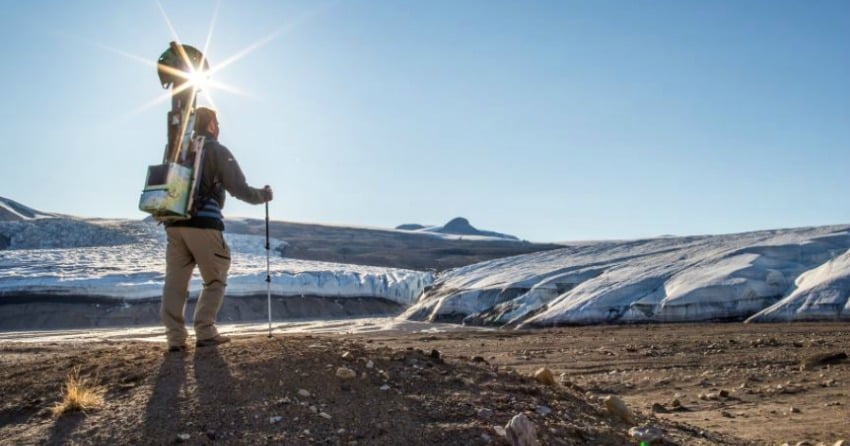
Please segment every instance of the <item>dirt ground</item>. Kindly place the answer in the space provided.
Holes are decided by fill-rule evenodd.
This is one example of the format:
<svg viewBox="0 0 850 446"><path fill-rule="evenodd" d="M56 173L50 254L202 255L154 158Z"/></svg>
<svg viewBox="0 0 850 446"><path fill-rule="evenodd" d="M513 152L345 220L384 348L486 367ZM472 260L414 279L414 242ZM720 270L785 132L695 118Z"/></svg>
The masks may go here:
<svg viewBox="0 0 850 446"><path fill-rule="evenodd" d="M632 426L654 426L664 433L662 444L794 444L806 440L814 444L850 440L850 363L846 358L820 362L816 355L850 352L850 324L807 324L755 325L732 323L558 328L532 331L467 331L444 333L375 333L338 335L276 334L272 339L257 335L237 337L233 343L216 348L191 349L183 354L165 353L164 345L133 341L0 343L0 444L202 444L445 445L508 444L503 428L513 416L523 412L535 425L540 444L639 444L628 432ZM103 409L54 417L49 410L60 398L64 379L75 366L106 390ZM633 422L625 422L607 411L601 397L612 394L621 397L637 416ZM540 384L528 376L541 367L550 368L558 379L555 385ZM341 367L355 372L354 379L336 376Z"/></svg>

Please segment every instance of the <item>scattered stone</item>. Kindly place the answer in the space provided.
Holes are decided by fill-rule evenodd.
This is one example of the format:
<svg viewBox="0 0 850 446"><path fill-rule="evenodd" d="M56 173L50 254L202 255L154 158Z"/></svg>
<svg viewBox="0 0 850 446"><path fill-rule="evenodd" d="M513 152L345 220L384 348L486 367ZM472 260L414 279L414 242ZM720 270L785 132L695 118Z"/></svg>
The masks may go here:
<svg viewBox="0 0 850 446"><path fill-rule="evenodd" d="M336 376L341 379L346 380L352 379L356 378L357 374L354 370L344 367L339 367L336 371Z"/></svg>
<svg viewBox="0 0 850 446"><path fill-rule="evenodd" d="M847 353L841 352L833 352L829 353L821 354L810 356L804 359L801 364L800 369L804 371L807 370L811 370L822 365L837 364L847 359L848 357Z"/></svg>
<svg viewBox="0 0 850 446"><path fill-rule="evenodd" d="M388 391L390 388L390 386L386 384L385 384L380 387L381 392L382 391Z"/></svg>
<svg viewBox="0 0 850 446"><path fill-rule="evenodd" d="M342 359L349 361L353 361L354 360L354 356L351 352L347 351L341 355Z"/></svg>
<svg viewBox="0 0 850 446"><path fill-rule="evenodd" d="M374 366L374 362L372 360L368 360L366 363L366 368L368 369L372 369Z"/></svg>
<svg viewBox="0 0 850 446"><path fill-rule="evenodd" d="M283 420L283 417L281 416L273 416L269 418L270 424L275 424Z"/></svg>
<svg viewBox="0 0 850 446"><path fill-rule="evenodd" d="M815 446L815 444L814 443L807 440L803 440L798 442L793 446Z"/></svg>
<svg viewBox="0 0 850 446"><path fill-rule="evenodd" d="M661 430L654 426L649 426L645 427L632 427L628 432L631 437L638 442L642 443L651 444L660 443L663 439L663 434Z"/></svg>
<svg viewBox="0 0 850 446"><path fill-rule="evenodd" d="M677 398L676 398L671 402L671 406L675 408L683 407L682 406L681 401Z"/></svg>
<svg viewBox="0 0 850 446"><path fill-rule="evenodd" d="M298 391L298 395L302 397L307 398L311 396L311 393L305 389L301 389Z"/></svg>
<svg viewBox="0 0 850 446"><path fill-rule="evenodd" d="M535 408L535 410L539 415L544 416L544 417L549 415L552 413L552 409L550 407L541 405Z"/></svg>
<svg viewBox="0 0 850 446"><path fill-rule="evenodd" d="M538 446L539 442L537 438L536 429L535 425L528 418L524 413L520 413L513 417L505 427L507 438L509 442L512 446Z"/></svg>
<svg viewBox="0 0 850 446"><path fill-rule="evenodd" d="M475 356L472 358L472 362L475 363L481 363L490 364L481 356Z"/></svg>
<svg viewBox="0 0 850 446"><path fill-rule="evenodd" d="M722 417L729 418L736 418L730 412L726 411L721 411L720 414Z"/></svg>
<svg viewBox="0 0 850 446"><path fill-rule="evenodd" d="M729 392L726 390L720 390L719 394L719 397L724 398L728 398L729 396Z"/></svg>
<svg viewBox="0 0 850 446"><path fill-rule="evenodd" d="M494 410L487 408L482 408L477 411L477 416L478 418L483 420L487 420L491 419L494 414Z"/></svg>
<svg viewBox="0 0 850 446"><path fill-rule="evenodd" d="M834 446L850 446L850 440L839 440L832 445Z"/></svg>
<svg viewBox="0 0 850 446"><path fill-rule="evenodd" d="M329 420L332 419L332 416L329 414L323 411L319 413L319 417L320 415L321 417Z"/></svg>
<svg viewBox="0 0 850 446"><path fill-rule="evenodd" d="M506 437L507 433L506 434L506 429L502 426L493 426L494 431L498 436L502 437Z"/></svg>
<svg viewBox="0 0 850 446"><path fill-rule="evenodd" d="M433 359L437 360L441 359L441 354L438 350L434 349L432 349L430 353L430 357Z"/></svg>
<svg viewBox="0 0 850 446"><path fill-rule="evenodd" d="M177 434L177 442L183 442L187 441L191 438L190 434L186 433L181 433Z"/></svg>
<svg viewBox="0 0 850 446"><path fill-rule="evenodd" d="M717 400L720 398L720 394L716 392L709 392L711 393L699 394L698 397L701 400L709 400L714 401L712 400Z"/></svg>
<svg viewBox="0 0 850 446"><path fill-rule="evenodd" d="M215 441L217 438L217 432L214 430L207 430L205 433L208 439L212 441Z"/></svg>
<svg viewBox="0 0 850 446"><path fill-rule="evenodd" d="M659 403L653 403L651 407L652 412L655 413L667 413L669 412L664 405L663 405Z"/></svg>
<svg viewBox="0 0 850 446"><path fill-rule="evenodd" d="M539 382L545 385L555 385L555 379L552 371L544 367L537 370L534 374L534 378Z"/></svg>
<svg viewBox="0 0 850 446"><path fill-rule="evenodd" d="M622 400L618 397L614 395L606 396L603 401L606 408L610 414L628 423L634 423L635 421L634 416Z"/></svg>
<svg viewBox="0 0 850 446"><path fill-rule="evenodd" d="M790 408L790 413L799 413L801 412L799 408L793 407Z"/></svg>

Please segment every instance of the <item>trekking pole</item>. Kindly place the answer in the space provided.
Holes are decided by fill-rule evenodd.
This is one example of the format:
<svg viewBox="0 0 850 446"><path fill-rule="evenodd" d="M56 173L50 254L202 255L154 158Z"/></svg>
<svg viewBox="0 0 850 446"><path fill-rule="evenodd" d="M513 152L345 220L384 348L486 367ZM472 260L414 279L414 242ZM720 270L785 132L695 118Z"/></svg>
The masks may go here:
<svg viewBox="0 0 850 446"><path fill-rule="evenodd" d="M265 247L267 254L267 274L266 278L267 288L268 312L268 319L269 323L268 328L269 329L268 336L270 338L272 337L271 316L271 299L270 286L271 282L270 271L270 252L269 229L269 208L268 201L265 202L265 222L266 242Z"/></svg>

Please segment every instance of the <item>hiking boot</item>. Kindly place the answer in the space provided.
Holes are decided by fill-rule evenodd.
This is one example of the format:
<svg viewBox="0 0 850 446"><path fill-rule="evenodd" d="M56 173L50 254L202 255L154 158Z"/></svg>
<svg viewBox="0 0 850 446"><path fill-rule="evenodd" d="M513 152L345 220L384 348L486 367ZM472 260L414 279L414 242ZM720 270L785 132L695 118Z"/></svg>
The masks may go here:
<svg viewBox="0 0 850 446"><path fill-rule="evenodd" d="M228 343L232 340L228 337L220 335L216 335L218 336L209 339L201 340L196 340L196 347L200 347L215 346Z"/></svg>

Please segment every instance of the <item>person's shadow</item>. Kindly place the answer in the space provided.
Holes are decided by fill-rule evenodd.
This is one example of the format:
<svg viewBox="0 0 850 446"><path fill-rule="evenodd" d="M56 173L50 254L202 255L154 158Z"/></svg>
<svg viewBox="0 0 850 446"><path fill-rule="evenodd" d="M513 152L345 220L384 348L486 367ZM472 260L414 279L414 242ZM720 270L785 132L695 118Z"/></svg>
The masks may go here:
<svg viewBox="0 0 850 446"><path fill-rule="evenodd" d="M152 393L147 405L144 422L144 438L166 438L173 437L178 430L183 427L181 415L187 404L191 399L186 387L186 373L187 353L170 353L165 356L158 372Z"/></svg>
<svg viewBox="0 0 850 446"><path fill-rule="evenodd" d="M232 376L229 366L215 346L196 349L194 357L194 369L196 388L198 419L209 420L210 425L198 426L212 441L230 428L226 423L231 418L226 412L228 408L239 407L239 393L237 380Z"/></svg>

